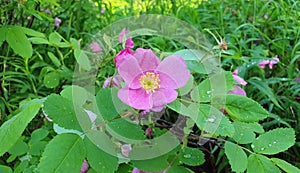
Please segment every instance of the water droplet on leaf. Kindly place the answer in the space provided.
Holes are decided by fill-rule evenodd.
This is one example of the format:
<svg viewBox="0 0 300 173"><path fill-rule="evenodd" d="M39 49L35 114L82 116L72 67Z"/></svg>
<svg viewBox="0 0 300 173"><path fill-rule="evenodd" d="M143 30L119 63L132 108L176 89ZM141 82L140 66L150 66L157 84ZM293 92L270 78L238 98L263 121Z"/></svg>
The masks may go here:
<svg viewBox="0 0 300 173"><path fill-rule="evenodd" d="M186 154L185 153L184 158L191 158L191 154Z"/></svg>
<svg viewBox="0 0 300 173"><path fill-rule="evenodd" d="M216 119L217 118L213 115L209 117L208 117L207 121L213 123Z"/></svg>

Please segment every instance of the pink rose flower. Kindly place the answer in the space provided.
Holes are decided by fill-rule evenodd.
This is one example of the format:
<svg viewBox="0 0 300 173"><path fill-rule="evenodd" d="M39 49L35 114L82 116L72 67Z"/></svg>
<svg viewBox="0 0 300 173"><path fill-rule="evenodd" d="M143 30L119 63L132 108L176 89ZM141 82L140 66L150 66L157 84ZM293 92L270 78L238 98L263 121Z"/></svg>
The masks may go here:
<svg viewBox="0 0 300 173"><path fill-rule="evenodd" d="M132 149L130 144L125 144L121 146L121 152L123 156L128 158L129 154Z"/></svg>
<svg viewBox="0 0 300 173"><path fill-rule="evenodd" d="M60 26L61 20L60 18L56 17L55 18L54 23L55 27L59 28L58 27Z"/></svg>
<svg viewBox="0 0 300 173"><path fill-rule="evenodd" d="M238 76L238 69L234 70L233 74L232 72L234 80L240 84L244 86L248 85L247 84L247 82L242 78Z"/></svg>
<svg viewBox="0 0 300 173"><path fill-rule="evenodd" d="M275 54L274 58L273 58L270 60L264 60L259 63L259 67L263 69L267 66L265 65L269 65L270 70L271 69L274 67L272 66L276 64L280 61L277 54L276 56Z"/></svg>
<svg viewBox="0 0 300 173"><path fill-rule="evenodd" d="M137 169L139 168L134 168L132 172L133 173L150 173L152 172L148 172ZM157 172L155 173L166 173L166 170L163 171Z"/></svg>
<svg viewBox="0 0 300 173"><path fill-rule="evenodd" d="M133 56L128 54L119 65L118 68L119 75L122 77L126 84L126 86L118 91L118 95L119 99L128 105L136 109L145 110L151 110L157 112L161 111L163 109L164 105L172 102L176 99L178 94L175 89L182 87L186 84L190 76L190 73L186 66L185 62L179 55L174 55L166 57L161 63L154 53L150 49L146 49L138 48Z"/></svg>
<svg viewBox="0 0 300 173"><path fill-rule="evenodd" d="M93 53L98 53L102 51L102 50L98 43L95 42L91 44L90 47Z"/></svg>
<svg viewBox="0 0 300 173"><path fill-rule="evenodd" d="M89 168L89 164L88 164L87 160L84 160L83 164L82 165L82 169L81 167L80 173L86 173L87 172Z"/></svg>

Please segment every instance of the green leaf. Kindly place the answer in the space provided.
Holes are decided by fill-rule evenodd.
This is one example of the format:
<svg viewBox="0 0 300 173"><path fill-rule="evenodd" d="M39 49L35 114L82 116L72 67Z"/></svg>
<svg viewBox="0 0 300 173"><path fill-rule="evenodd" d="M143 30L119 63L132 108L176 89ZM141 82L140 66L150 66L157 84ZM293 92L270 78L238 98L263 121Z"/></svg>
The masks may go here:
<svg viewBox="0 0 300 173"><path fill-rule="evenodd" d="M234 133L234 128L233 126L227 117L217 109L209 105L203 104L191 104L189 107L190 110L194 111L190 116L195 122L199 128L200 129L205 131L211 134L218 135L227 136L231 137Z"/></svg>
<svg viewBox="0 0 300 173"><path fill-rule="evenodd" d="M47 39L38 37L32 37L27 39L33 44L49 44L49 41Z"/></svg>
<svg viewBox="0 0 300 173"><path fill-rule="evenodd" d="M227 141L225 144L225 153L228 159L231 166L232 171L235 172L243 172L246 170L247 166L247 156L245 152L237 145L231 142Z"/></svg>
<svg viewBox="0 0 300 173"><path fill-rule="evenodd" d="M278 107L282 109L283 109L279 104L277 100L276 96L272 90L267 84L267 83L263 81L259 78L255 77L254 79L254 77L250 79L249 78L248 82L258 89L260 92L260 93L264 94L269 97L271 101Z"/></svg>
<svg viewBox="0 0 300 173"><path fill-rule="evenodd" d="M85 104L89 97L95 97L88 93L86 89L79 86L73 85L70 86L66 86L61 92L61 96L70 100L77 105L81 106Z"/></svg>
<svg viewBox="0 0 300 173"><path fill-rule="evenodd" d="M110 173L114 173L118 168L118 158L110 154L113 154L111 153L107 153L107 152L102 150L99 148L87 138L85 138L84 141L86 147L87 155L87 159L90 166L94 169L100 172Z"/></svg>
<svg viewBox="0 0 300 173"><path fill-rule="evenodd" d="M281 171L266 157L262 155L256 154L251 154L248 158L247 173L281 173Z"/></svg>
<svg viewBox="0 0 300 173"><path fill-rule="evenodd" d="M223 95L226 95L228 91L230 91L232 88L234 81L231 72L228 72L222 71L214 75L209 78L204 80L197 86L191 91L191 98L193 101L200 102L209 102L217 97L226 97Z"/></svg>
<svg viewBox="0 0 300 173"><path fill-rule="evenodd" d="M37 142L42 140L48 136L49 132L49 131L43 128L39 128L41 129L38 129L34 131L33 132L31 135L31 137L29 143L32 144L36 143Z"/></svg>
<svg viewBox="0 0 300 173"><path fill-rule="evenodd" d="M18 26L14 26L20 29L22 29L22 30L25 34L30 36L37 37L45 38L45 35L42 33L29 28L22 27Z"/></svg>
<svg viewBox="0 0 300 173"><path fill-rule="evenodd" d="M300 169L283 160L276 158L271 158L271 159L277 166L283 170L288 173L300 173Z"/></svg>
<svg viewBox="0 0 300 173"><path fill-rule="evenodd" d="M167 171L167 173L195 173L193 171L189 169L182 166L171 166Z"/></svg>
<svg viewBox="0 0 300 173"><path fill-rule="evenodd" d="M70 41L74 49L80 49L80 45L78 44L78 40L74 39L75 38L70 38Z"/></svg>
<svg viewBox="0 0 300 173"><path fill-rule="evenodd" d="M29 161L27 160L23 160L20 164L16 165L14 169L14 173L21 173L25 172L25 170L28 166L29 165Z"/></svg>
<svg viewBox="0 0 300 173"><path fill-rule="evenodd" d="M62 134L55 136L49 143L46 147L39 164L38 167L38 172L43 173L60 173L79 172L81 168L81 166L86 156L86 152L83 141L82 140L78 135L72 134Z"/></svg>
<svg viewBox="0 0 300 173"><path fill-rule="evenodd" d="M81 126L79 125L72 102L72 101L55 94L51 94L51 95L47 97L47 99L44 104L44 110L47 115L56 123L60 126L67 129L71 129L76 130L82 132ZM82 114L77 116L86 116L88 119L88 115L84 112L82 112Z"/></svg>
<svg viewBox="0 0 300 173"><path fill-rule="evenodd" d="M144 131L141 126L138 126L138 125L128 121L123 118L115 119L117 117L122 114L123 114L123 112L130 109L130 108L119 100L116 89L101 89L98 93L96 97L98 109L100 113L100 114L105 121L109 121L110 122L106 123L107 128L111 135L120 140L125 141L129 144L131 140L142 140L145 138Z"/></svg>
<svg viewBox="0 0 300 173"><path fill-rule="evenodd" d="M6 38L6 34L7 28L2 26L0 26L0 47L2 44L4 40L5 42Z"/></svg>
<svg viewBox="0 0 300 173"><path fill-rule="evenodd" d="M247 144L253 142L254 138L255 140L255 135L254 131L263 133L264 131L261 125L257 123L248 123L236 121L232 123L235 129L235 132L232 138L238 143L241 144Z"/></svg>
<svg viewBox="0 0 300 173"><path fill-rule="evenodd" d="M167 105L167 107L180 114L186 116L191 116L192 113L190 109L177 99L171 103ZM195 108L198 109L194 111L196 111L199 109Z"/></svg>
<svg viewBox="0 0 300 173"><path fill-rule="evenodd" d="M15 143L20 137L24 130L27 126L29 122L33 119L38 112L41 106L41 103L37 102L36 100L32 100L27 103L19 113L7 121L3 123L1 127L0 128L0 156L1 156L12 147Z"/></svg>
<svg viewBox="0 0 300 173"><path fill-rule="evenodd" d="M178 55L182 57L186 62L188 68L191 72L195 72L201 74L208 74L215 70L217 67L218 62L217 58L214 58L214 56L207 52L199 50L185 49L183 50L181 50L174 53L174 55ZM201 61L202 59L203 61L203 62Z"/></svg>
<svg viewBox="0 0 300 173"><path fill-rule="evenodd" d="M54 45L56 45L60 43L61 43L62 36L58 33L56 32L52 32L49 36L49 42Z"/></svg>
<svg viewBox="0 0 300 173"><path fill-rule="evenodd" d="M21 140L20 140L16 142L13 147L10 148L8 152L13 155L18 156L20 156L24 154L28 151L28 145L24 142Z"/></svg>
<svg viewBox="0 0 300 173"><path fill-rule="evenodd" d="M251 145L254 151L258 153L267 154L276 154L283 151L287 150L287 149L295 144L295 131L291 128L278 128L273 130L272 130L265 133L256 138Z"/></svg>
<svg viewBox="0 0 300 173"><path fill-rule="evenodd" d="M35 156L41 156L43 152L45 147L48 143L49 142L43 141L40 141L36 142L32 144L30 144L29 154Z"/></svg>
<svg viewBox="0 0 300 173"><path fill-rule="evenodd" d="M52 62L56 67L60 67L61 65L60 61L58 59L52 52L49 52L47 53Z"/></svg>
<svg viewBox="0 0 300 173"><path fill-rule="evenodd" d="M12 173L12 169L9 167L4 165L0 165L0 172L3 173ZM1 28L0 27L0 29L1 29Z"/></svg>
<svg viewBox="0 0 300 173"><path fill-rule="evenodd" d="M52 72L51 72L45 75L44 80L44 82L43 80L45 86L48 88L54 88L58 86L59 85L60 77L59 73L58 73L54 71Z"/></svg>
<svg viewBox="0 0 300 173"><path fill-rule="evenodd" d="M130 110L131 108L123 103L118 97L117 94L117 89L113 88L102 88L104 89L100 89L96 96L96 98L98 109L99 110L102 117L105 121L109 121L112 120L120 115L126 111Z"/></svg>
<svg viewBox="0 0 300 173"><path fill-rule="evenodd" d="M29 58L31 57L33 52L31 43L29 41L26 36L21 27L16 27L10 26L12 27L8 27L6 33L6 40L15 53L23 57L24 58Z"/></svg>
<svg viewBox="0 0 300 173"><path fill-rule="evenodd" d="M256 122L260 120L262 120L269 116L269 114L263 107L253 100L249 98L242 96L232 94L228 94L226 98L226 102L225 109L226 111L229 115L231 119L246 122Z"/></svg>
<svg viewBox="0 0 300 173"><path fill-rule="evenodd" d="M165 155L151 159L143 160L132 160L131 162L133 163L134 167L136 167L140 170L142 170L146 172L159 172L165 170L168 166L167 158L166 155Z"/></svg>
<svg viewBox="0 0 300 173"><path fill-rule="evenodd" d="M90 60L89 59L85 52L85 51L79 49L75 49L74 52L74 56L77 62L82 69L89 71L91 68Z"/></svg>
<svg viewBox="0 0 300 173"><path fill-rule="evenodd" d="M108 123L107 125L107 129L110 134L117 139L118 139L127 143L130 143L136 140L141 140L145 139L144 131L141 126L138 125L128 121L124 119L119 119Z"/></svg>
<svg viewBox="0 0 300 173"><path fill-rule="evenodd" d="M191 148L187 147L182 150L182 151L179 155L179 161L180 161L185 164L189 166L197 166L203 164L205 162L204 153L200 150L196 148Z"/></svg>

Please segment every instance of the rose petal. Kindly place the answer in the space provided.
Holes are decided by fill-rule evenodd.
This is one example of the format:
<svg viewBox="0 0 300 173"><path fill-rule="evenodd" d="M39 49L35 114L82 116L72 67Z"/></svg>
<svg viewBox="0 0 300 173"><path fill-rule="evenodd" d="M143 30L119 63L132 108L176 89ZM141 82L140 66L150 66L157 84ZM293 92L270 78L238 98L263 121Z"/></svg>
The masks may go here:
<svg viewBox="0 0 300 173"><path fill-rule="evenodd" d="M157 107L161 107L167 104L172 102L177 98L178 94L174 89L167 89L162 88L158 89L153 93L151 98L153 101L153 108Z"/></svg>
<svg viewBox="0 0 300 173"><path fill-rule="evenodd" d="M227 93L230 94L234 94L244 96L246 96L246 94L245 90L244 90L240 87L238 85L234 85L235 89L234 89Z"/></svg>
<svg viewBox="0 0 300 173"><path fill-rule="evenodd" d="M128 34L130 32L125 29L127 28L123 28L120 34L119 35L118 40L120 44L121 42L122 44L123 40L124 35Z"/></svg>
<svg viewBox="0 0 300 173"><path fill-rule="evenodd" d="M172 55L164 59L159 65L156 69L160 74L161 72L160 79L161 80L160 84L162 88L172 88L174 89L182 87L186 84L190 77L190 73L189 70L187 70L185 62L181 57L176 55Z"/></svg>
<svg viewBox="0 0 300 173"><path fill-rule="evenodd" d="M269 61L269 68L272 69L273 65L277 64L279 61L279 59L277 55L273 58L273 59Z"/></svg>
<svg viewBox="0 0 300 173"><path fill-rule="evenodd" d="M266 65L270 64L269 63L269 60L264 60L259 63L259 67L264 69Z"/></svg>
<svg viewBox="0 0 300 173"><path fill-rule="evenodd" d="M151 94L147 94L145 90L141 88L142 89L130 89L127 87L123 88L118 91L118 96L122 102L123 102L132 107L136 109L144 110L148 110L152 108L153 106L153 102L151 98Z"/></svg>
<svg viewBox="0 0 300 173"><path fill-rule="evenodd" d="M248 85L247 84L247 82L242 78L236 75L233 75L234 80L240 84L244 86Z"/></svg>
<svg viewBox="0 0 300 173"><path fill-rule="evenodd" d="M134 48L134 43L132 39L132 37L130 37L126 39L125 48Z"/></svg>
<svg viewBox="0 0 300 173"><path fill-rule="evenodd" d="M131 55L127 55L126 58L123 59L121 64L119 64L118 71L119 75L123 78L127 86L130 86L133 81L138 75L142 73L142 71L139 65L137 60Z"/></svg>
<svg viewBox="0 0 300 173"><path fill-rule="evenodd" d="M236 69L231 73L234 75L238 75L238 69Z"/></svg>
<svg viewBox="0 0 300 173"><path fill-rule="evenodd" d="M126 48L122 50L115 56L114 61L116 64L117 69L121 63L122 63L124 59L129 58L127 55L134 55L134 52L131 50L127 48Z"/></svg>
<svg viewBox="0 0 300 173"><path fill-rule="evenodd" d="M153 53L151 49L146 49L138 48L136 51L135 55L134 55L136 59L137 59L140 66L143 71L147 71L156 69L160 62L156 55Z"/></svg>

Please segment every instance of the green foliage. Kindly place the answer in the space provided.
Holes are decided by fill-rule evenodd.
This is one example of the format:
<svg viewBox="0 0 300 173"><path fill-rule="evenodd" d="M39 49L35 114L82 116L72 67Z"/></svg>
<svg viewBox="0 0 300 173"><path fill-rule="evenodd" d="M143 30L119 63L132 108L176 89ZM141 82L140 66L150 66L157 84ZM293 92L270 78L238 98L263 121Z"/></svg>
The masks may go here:
<svg viewBox="0 0 300 173"><path fill-rule="evenodd" d="M2 141L0 144L0 156L1 156L11 148L17 141L18 140L30 121L34 118L40 109L41 105L41 100L32 100L27 103L22 107L21 112L14 116L3 124L1 125L0 130L0 140Z"/></svg>
<svg viewBox="0 0 300 173"><path fill-rule="evenodd" d="M286 172L290 173L299 172L299 130L299 98L300 84L294 79L299 78L299 26L299 3L295 1L222 1L213 0L209 1L158 1L154 0L120 1L66 1L41 0L37 1L10 1L0 2L0 125L0 172L78 172L85 158L90 166L89 172L131 172L134 166L144 171L191 172L195 170L202 172ZM89 45L93 35L114 22L129 16L140 16L146 14L160 14L181 19L200 32L210 40L197 41L188 34L183 35L191 44L195 45L192 50L183 42L177 41L177 32L171 39L158 36L151 29L143 28L133 31L138 35L133 38L136 47L151 48L162 58L174 52L184 59L192 75L186 87L178 89L179 97L164 110L158 117L153 113L144 114L131 108L120 101L117 96L117 89L102 89L103 80L117 71L112 60L121 46L113 47L113 39L117 38L117 33L103 36L104 42L109 45L109 50L98 55L91 53ZM247 97L226 94L236 84L233 80L231 72L236 69L240 70L238 75L249 83L242 87L247 93ZM96 96L78 85L85 82L86 72L92 69L96 76L95 88L87 88L96 92ZM120 146L126 143L137 143L141 146L154 142L161 145L152 145L140 149L135 145L128 159L121 155ZM281 61L272 68L261 69L258 65L263 60L269 60L277 54ZM137 157L151 156L159 152L165 153L158 158L133 160ZM170 23L170 28L185 33L185 29ZM174 131L167 141L155 139ZM73 81L75 67L80 73L78 81ZM62 20L59 27L54 25L55 16ZM153 132L145 136L146 128L152 128ZM170 146L177 147L176 151L165 151ZM94 114L96 120L91 123L89 115ZM125 26L130 29L135 23L129 23ZM54 122L48 122L44 115L48 116ZM225 40L226 49L221 47ZM93 40L101 39L97 35Z"/></svg>
<svg viewBox="0 0 300 173"><path fill-rule="evenodd" d="M278 173L282 172L272 163L272 161L266 157L262 155L256 154L251 154L248 158L247 172L252 173L259 172L271 173L273 172Z"/></svg>
<svg viewBox="0 0 300 173"><path fill-rule="evenodd" d="M197 105L193 104L189 108L197 111L198 114L193 114L191 115L196 124L199 128L200 129L211 134L225 136L232 136L234 133L234 128L229 119L218 110L215 108L211 106L204 104Z"/></svg>
<svg viewBox="0 0 300 173"><path fill-rule="evenodd" d="M201 151L199 149L186 147L186 148L183 149L179 155L179 162L190 166L197 166L203 164L205 161L204 157L204 153Z"/></svg>
<svg viewBox="0 0 300 173"><path fill-rule="evenodd" d="M271 162L272 161L280 168L284 171L288 173L293 173L300 172L300 169L283 160L276 158L271 158Z"/></svg>
<svg viewBox="0 0 300 173"><path fill-rule="evenodd" d="M72 134L61 134L52 139L46 147L41 159L41 160L38 166L38 172L44 173L65 172L70 172L75 171L79 172L85 156L86 152L83 141L78 135Z"/></svg>
<svg viewBox="0 0 300 173"><path fill-rule="evenodd" d="M225 153L228 159L231 166L233 172L243 172L246 170L247 166L247 156L245 152L237 145L231 142L227 141L225 144Z"/></svg>
<svg viewBox="0 0 300 173"><path fill-rule="evenodd" d="M117 170L118 166L118 158L110 154L113 154L111 153L107 153L107 151L103 151L102 149L98 147L87 138L85 138L84 141L86 148L87 156L87 160L88 160L91 167L96 170L100 172L114 173Z"/></svg>
<svg viewBox="0 0 300 173"><path fill-rule="evenodd" d="M43 108L46 114L56 123L60 126L64 128L71 129L75 130L82 131L82 130L77 120L75 111L73 106L72 101L55 94L51 94L53 95L48 96L44 104L44 108ZM84 114L80 116L88 116L83 113ZM63 111L63 115L62 113Z"/></svg>
<svg viewBox="0 0 300 173"><path fill-rule="evenodd" d="M228 113L231 119L232 119L245 122L254 122L265 119L266 118L269 116L269 113L264 109L256 102L253 100L249 98L237 95L229 94L226 98L226 104L225 109Z"/></svg>
<svg viewBox="0 0 300 173"><path fill-rule="evenodd" d="M12 173L12 169L10 167L2 165L0 165L0 171L4 173Z"/></svg>
<svg viewBox="0 0 300 173"><path fill-rule="evenodd" d="M133 160L131 161L135 167L136 167L141 170L143 170L147 172L157 172L165 170L168 166L167 158L166 155L165 155L151 159L143 160Z"/></svg>
<svg viewBox="0 0 300 173"><path fill-rule="evenodd" d="M209 102L214 99L217 99L214 97L220 97L219 94L223 95L232 89L233 83L233 78L231 73L229 72L220 72L208 78L203 81L196 87L191 91L191 97L193 101L200 102Z"/></svg>
<svg viewBox="0 0 300 173"><path fill-rule="evenodd" d="M252 143L256 136L254 132L261 133L265 132L264 131L263 127L260 124L256 123L246 123L237 121L236 120L233 124L235 131L234 135L232 137L237 143L241 144L245 144Z"/></svg>
<svg viewBox="0 0 300 173"><path fill-rule="evenodd" d="M276 154L283 151L287 150L287 149L295 144L295 133L293 129L289 128L278 128L273 130L272 130L260 135L260 136L255 139L252 144L252 147L255 152L263 154Z"/></svg>

